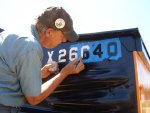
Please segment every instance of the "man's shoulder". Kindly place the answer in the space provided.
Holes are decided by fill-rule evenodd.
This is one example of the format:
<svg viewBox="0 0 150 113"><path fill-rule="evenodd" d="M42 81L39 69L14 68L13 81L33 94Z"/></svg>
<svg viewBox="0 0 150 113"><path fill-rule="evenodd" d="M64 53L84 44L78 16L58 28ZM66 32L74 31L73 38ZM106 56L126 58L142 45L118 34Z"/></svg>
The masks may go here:
<svg viewBox="0 0 150 113"><path fill-rule="evenodd" d="M34 49L38 50L40 47L40 46L39 42L35 39L31 33L23 34L17 33L13 33L5 31L4 32L0 34L2 46L4 46L4 48L9 47L10 50L10 48L14 50L12 51L21 51L19 50L26 52L24 51L29 51Z"/></svg>
<svg viewBox="0 0 150 113"><path fill-rule="evenodd" d="M4 32L0 34L2 41L3 39L3 44L11 44L15 43L16 45L21 44L23 47L24 44L22 43L27 43L32 42L33 43L34 42L34 38L29 35L22 35L17 33L13 33L5 31L6 32Z"/></svg>

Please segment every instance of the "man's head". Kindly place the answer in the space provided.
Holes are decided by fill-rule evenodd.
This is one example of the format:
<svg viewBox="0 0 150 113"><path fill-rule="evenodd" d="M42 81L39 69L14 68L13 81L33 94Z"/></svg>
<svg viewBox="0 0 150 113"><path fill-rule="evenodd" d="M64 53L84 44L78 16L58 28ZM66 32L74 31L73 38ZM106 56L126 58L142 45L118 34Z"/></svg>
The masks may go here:
<svg viewBox="0 0 150 113"><path fill-rule="evenodd" d="M68 41L73 42L77 40L78 40L79 37L78 36L74 30L73 27L73 22L69 14L61 7L50 7L46 9L43 14L40 15L37 19L36 27L38 31L39 32L43 34L42 37L45 33L45 37L47 37L51 36L50 44L51 43L55 43L58 38L59 41L62 40L63 43L64 42L68 40ZM58 42L56 42L58 43L54 45L56 46L60 43L62 42ZM51 41L54 40L55 40L55 42ZM54 39L52 39L53 36ZM54 36L55 34L55 38ZM57 35L59 36L56 36ZM60 37L61 35L61 38Z"/></svg>

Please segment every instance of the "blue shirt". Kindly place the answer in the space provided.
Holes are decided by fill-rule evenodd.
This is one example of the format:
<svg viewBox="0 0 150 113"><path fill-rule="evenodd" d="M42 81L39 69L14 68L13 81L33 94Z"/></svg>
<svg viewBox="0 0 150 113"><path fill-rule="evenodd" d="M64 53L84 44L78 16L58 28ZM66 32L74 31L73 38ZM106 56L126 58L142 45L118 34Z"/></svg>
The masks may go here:
<svg viewBox="0 0 150 113"><path fill-rule="evenodd" d="M36 31L34 26L32 24L30 34L23 37L16 34L8 34L4 32L0 33L0 104L8 106L20 106L27 102L26 101L24 97L24 95L29 96L36 96L40 94L41 90L42 81L41 80L41 70L43 54L42 48L39 42L39 38Z"/></svg>

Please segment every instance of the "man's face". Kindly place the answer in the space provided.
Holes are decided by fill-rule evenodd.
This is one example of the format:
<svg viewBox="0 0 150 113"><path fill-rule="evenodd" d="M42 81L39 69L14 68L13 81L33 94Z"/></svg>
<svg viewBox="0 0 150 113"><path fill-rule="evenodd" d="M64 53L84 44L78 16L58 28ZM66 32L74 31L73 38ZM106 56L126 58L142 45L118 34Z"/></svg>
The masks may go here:
<svg viewBox="0 0 150 113"><path fill-rule="evenodd" d="M60 31L54 30L53 29L48 33L50 34L46 35L44 47L49 48L53 48L62 43L62 42L66 42L67 41L65 37L64 38L64 34Z"/></svg>

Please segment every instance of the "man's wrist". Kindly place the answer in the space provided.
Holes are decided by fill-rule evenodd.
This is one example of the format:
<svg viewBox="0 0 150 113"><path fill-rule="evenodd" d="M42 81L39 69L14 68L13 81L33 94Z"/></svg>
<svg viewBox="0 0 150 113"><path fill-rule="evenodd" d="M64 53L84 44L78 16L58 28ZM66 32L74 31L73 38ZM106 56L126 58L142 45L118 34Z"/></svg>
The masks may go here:
<svg viewBox="0 0 150 113"><path fill-rule="evenodd" d="M68 76L69 75L63 68L60 72L60 74L64 76Z"/></svg>

